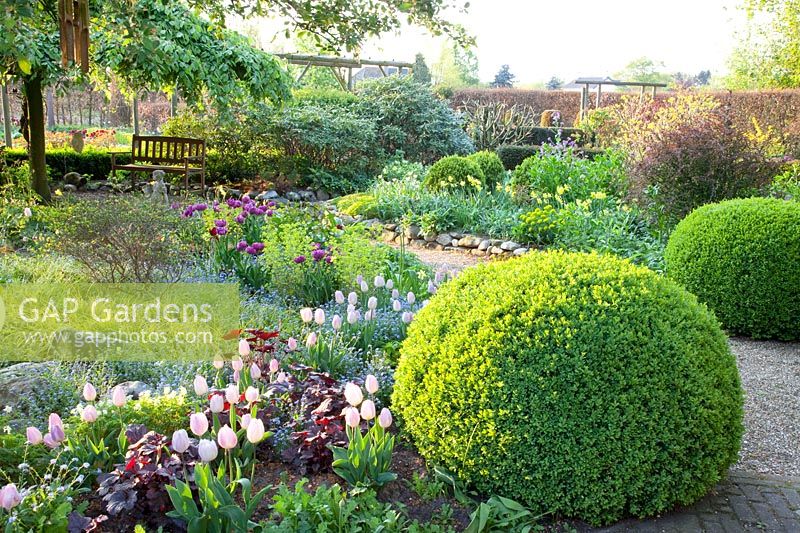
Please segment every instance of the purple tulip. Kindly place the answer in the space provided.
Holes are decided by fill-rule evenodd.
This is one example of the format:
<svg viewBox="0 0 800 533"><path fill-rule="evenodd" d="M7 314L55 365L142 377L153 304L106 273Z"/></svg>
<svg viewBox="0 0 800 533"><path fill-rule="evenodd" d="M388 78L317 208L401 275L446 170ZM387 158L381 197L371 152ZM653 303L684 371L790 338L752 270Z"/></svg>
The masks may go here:
<svg viewBox="0 0 800 533"><path fill-rule="evenodd" d="M305 256L301 255L293 259L294 263L299 264L301 264L305 262L306 258Z"/></svg>
<svg viewBox="0 0 800 533"><path fill-rule="evenodd" d="M274 211L271 209L269 209L265 212L266 216L270 217L274 215Z"/></svg>
<svg viewBox="0 0 800 533"><path fill-rule="evenodd" d="M326 251L321 249L317 249L312 251L312 257L315 262L318 262L322 260L326 255Z"/></svg>
<svg viewBox="0 0 800 533"><path fill-rule="evenodd" d="M226 235L228 230L224 227L220 227L217 231L217 235L222 236Z"/></svg>
<svg viewBox="0 0 800 533"><path fill-rule="evenodd" d="M248 254L251 255L257 255L257 252L254 247L250 246L247 246L244 251Z"/></svg>
<svg viewBox="0 0 800 533"><path fill-rule="evenodd" d="M264 243L260 242L254 242L252 245L252 246L257 252L261 252L264 248L265 247Z"/></svg>
<svg viewBox="0 0 800 533"><path fill-rule="evenodd" d="M270 200L267 204L268 207L275 207L276 205L276 203L274 201Z"/></svg>
<svg viewBox="0 0 800 533"><path fill-rule="evenodd" d="M214 222L215 226L220 228L222 227L226 227L227 225L227 221L223 219L216 219Z"/></svg>
<svg viewBox="0 0 800 533"><path fill-rule="evenodd" d="M245 251L248 246L247 242L243 240L242 240L237 243L236 247L237 251L241 252Z"/></svg>
<svg viewBox="0 0 800 533"><path fill-rule="evenodd" d="M234 221L240 224L244 223L246 216L247 215L243 212L241 213L235 217Z"/></svg>

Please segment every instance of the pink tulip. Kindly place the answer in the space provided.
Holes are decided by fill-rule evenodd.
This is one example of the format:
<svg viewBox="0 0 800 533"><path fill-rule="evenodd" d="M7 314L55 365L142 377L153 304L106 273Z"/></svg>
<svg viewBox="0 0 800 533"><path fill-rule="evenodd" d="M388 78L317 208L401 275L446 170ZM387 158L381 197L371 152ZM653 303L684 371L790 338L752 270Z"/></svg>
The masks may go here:
<svg viewBox="0 0 800 533"><path fill-rule="evenodd" d="M216 444L211 440L201 440L198 445L198 454L202 462L208 463L212 461L216 458L218 454L218 450Z"/></svg>
<svg viewBox="0 0 800 533"><path fill-rule="evenodd" d="M312 309L310 308L305 308L301 309L300 314L301 318L304 323L308 323L312 321L314 318L314 313Z"/></svg>
<svg viewBox="0 0 800 533"><path fill-rule="evenodd" d="M332 321L332 328L337 331L341 329L342 325L342 319L340 315L337 314L333 316Z"/></svg>
<svg viewBox="0 0 800 533"><path fill-rule="evenodd" d="M380 413L378 418L378 422L381 427L385 429L391 426L393 421L391 411L387 408L383 408Z"/></svg>
<svg viewBox="0 0 800 533"><path fill-rule="evenodd" d="M245 413L247 414L242 415L240 419L240 424L242 428L247 429L252 420L252 415L249 413Z"/></svg>
<svg viewBox="0 0 800 533"><path fill-rule="evenodd" d="M369 287L367 283L365 283L367 282L362 280L360 283L360 290L365 293L369 291Z"/></svg>
<svg viewBox="0 0 800 533"><path fill-rule="evenodd" d="M224 399L222 395L218 394L214 394L211 398L209 404L210 402L210 410L214 413L219 413L223 411L224 407Z"/></svg>
<svg viewBox="0 0 800 533"><path fill-rule="evenodd" d="M335 290L335 300L337 304L342 304L345 302L345 298L342 291L337 290L336 292Z"/></svg>
<svg viewBox="0 0 800 533"><path fill-rule="evenodd" d="M355 306L358 302L358 295L354 292L350 292L348 295L348 303L351 305Z"/></svg>
<svg viewBox="0 0 800 533"><path fill-rule="evenodd" d="M287 347L289 351L294 351L296 350L298 345L296 339L292 337L290 337L287 341Z"/></svg>
<svg viewBox="0 0 800 533"><path fill-rule="evenodd" d="M65 440L65 433L63 427L63 423L59 415L55 413L51 413L49 417L48 424L49 431L51 436L52 440L59 443Z"/></svg>
<svg viewBox="0 0 800 533"><path fill-rule="evenodd" d="M232 360L232 368L236 371L240 371L244 368L244 363L241 357L237 357Z"/></svg>
<svg viewBox="0 0 800 533"><path fill-rule="evenodd" d="M369 310L373 310L377 308L378 302L377 298L373 296L368 299L368 301L367 306Z"/></svg>
<svg viewBox="0 0 800 533"><path fill-rule="evenodd" d="M375 318L376 312L374 309L369 309L371 310L366 311L364 315L364 320L367 322L371 321Z"/></svg>
<svg viewBox="0 0 800 533"><path fill-rule="evenodd" d="M306 347L310 349L311 348L315 346L317 342L317 335L315 332L311 332L308 336L306 340Z"/></svg>
<svg viewBox="0 0 800 533"><path fill-rule="evenodd" d="M239 383L241 378L241 374L239 370L235 370L233 373L233 381L237 384Z"/></svg>
<svg viewBox="0 0 800 533"><path fill-rule="evenodd" d="M273 374L277 372L279 370L280 366L279 361L274 358L270 360L269 365L269 372Z"/></svg>
<svg viewBox="0 0 800 533"><path fill-rule="evenodd" d="M350 407L346 409L345 417L345 421L348 426L352 428L358 427L360 423L360 415L358 410L354 407Z"/></svg>
<svg viewBox="0 0 800 533"><path fill-rule="evenodd" d="M402 315L402 319L403 323L408 324L412 322L414 316L413 313L409 312L404 312Z"/></svg>
<svg viewBox="0 0 800 533"><path fill-rule="evenodd" d="M250 353L251 349L249 344L246 339L241 339L239 342L238 348L238 352L241 357L247 357Z"/></svg>
<svg viewBox="0 0 800 533"><path fill-rule="evenodd" d="M257 364L253 363L250 368L250 375L253 380L257 380L261 378L262 375L261 370Z"/></svg>
<svg viewBox="0 0 800 533"><path fill-rule="evenodd" d="M436 290L436 285L432 282L434 281L429 281L428 284L428 292L431 294L435 294Z"/></svg>
<svg viewBox="0 0 800 533"><path fill-rule="evenodd" d="M374 278L374 286L377 288L381 288L385 286L386 282L383 276L379 275Z"/></svg>
<svg viewBox="0 0 800 533"><path fill-rule="evenodd" d="M224 360L220 359L214 359L213 364L213 365L215 369L220 370L224 367Z"/></svg>
<svg viewBox="0 0 800 533"><path fill-rule="evenodd" d="M217 441L220 447L226 450L229 450L235 448L238 442L236 434L231 428L231 427L226 424L219 431L217 437Z"/></svg>
<svg viewBox="0 0 800 533"><path fill-rule="evenodd" d="M392 298L397 299L400 297L400 294L398 289L393 289L391 294Z"/></svg>
<svg viewBox="0 0 800 533"><path fill-rule="evenodd" d="M175 452L179 453L183 453L189 448L190 444L190 439L185 429L179 429L173 433L172 438L172 447Z"/></svg>
<svg viewBox="0 0 800 533"><path fill-rule="evenodd" d="M17 489L15 484L11 483L4 486L0 491L0 507L8 511L17 506L23 499Z"/></svg>
<svg viewBox="0 0 800 533"><path fill-rule="evenodd" d="M196 436L200 437L204 435L208 430L209 426L208 419L204 413L195 413L190 416L190 429Z"/></svg>
<svg viewBox="0 0 800 533"><path fill-rule="evenodd" d="M42 432L35 427L28 427L26 430L26 435L28 444L35 445L42 443L43 439Z"/></svg>
<svg viewBox="0 0 800 533"><path fill-rule="evenodd" d="M416 297L414 293L412 292L408 292L407 297L407 299L408 303L413 305L415 303L416 299Z"/></svg>
<svg viewBox="0 0 800 533"><path fill-rule="evenodd" d="M325 314L324 310L320 309L316 309L314 312L314 320L316 324L322 326L325 322Z"/></svg>
<svg viewBox="0 0 800 533"><path fill-rule="evenodd" d="M204 396L208 394L208 384L204 376L198 374L194 379L193 385L195 393L199 396Z"/></svg>
<svg viewBox="0 0 800 533"><path fill-rule="evenodd" d="M258 443L264 438L265 434L265 429L262 420L257 418L252 420L247 428L246 435L248 441L254 444Z"/></svg>
<svg viewBox="0 0 800 533"><path fill-rule="evenodd" d="M345 398L354 408L360 405L363 400L363 394L361 388L355 384L351 382L346 384L344 392Z"/></svg>
<svg viewBox="0 0 800 533"><path fill-rule="evenodd" d="M370 400L369 399L362 401L364 402L361 404L360 417L368 421L374 419L376 414L376 409L375 404Z"/></svg>
<svg viewBox="0 0 800 533"><path fill-rule="evenodd" d="M94 423L98 417L98 413L96 409L93 404L87 404L83 409L81 413L81 419L85 422L90 423Z"/></svg>
<svg viewBox="0 0 800 533"><path fill-rule="evenodd" d="M246 388L245 394L245 398L249 403L253 403L258 401L260 397L259 390L251 386Z"/></svg>
<svg viewBox="0 0 800 533"><path fill-rule="evenodd" d="M386 285L385 286L388 290L392 290L394 288L394 284L393 280L390 279L386 281Z"/></svg>
<svg viewBox="0 0 800 533"><path fill-rule="evenodd" d="M347 319L348 324L353 325L357 323L359 321L360 317L359 311L355 310L353 311L348 312Z"/></svg>
<svg viewBox="0 0 800 533"><path fill-rule="evenodd" d="M46 433L43 438L43 442L48 448L53 449L57 448L59 446L59 442L53 439L53 438L50 433Z"/></svg>
<svg viewBox="0 0 800 533"><path fill-rule="evenodd" d="M116 407L120 407L124 406L127 400L125 389L121 386L117 385L114 389L112 393L112 402Z"/></svg>
<svg viewBox="0 0 800 533"><path fill-rule="evenodd" d="M398 300L394 300L392 304L392 307L395 312L400 312L402 309L402 305L400 301Z"/></svg>
<svg viewBox="0 0 800 533"><path fill-rule="evenodd" d="M97 396L97 392L94 386L90 383L86 383L83 388L83 397L87 402L91 402L95 400Z"/></svg>
<svg viewBox="0 0 800 533"><path fill-rule="evenodd" d="M233 384L228 386L225 390L225 397L226 401L230 404L236 404L239 402L240 394L238 385Z"/></svg>
<svg viewBox="0 0 800 533"><path fill-rule="evenodd" d="M369 394L375 394L379 388L379 384L377 378L373 375L366 375L365 382L365 388Z"/></svg>

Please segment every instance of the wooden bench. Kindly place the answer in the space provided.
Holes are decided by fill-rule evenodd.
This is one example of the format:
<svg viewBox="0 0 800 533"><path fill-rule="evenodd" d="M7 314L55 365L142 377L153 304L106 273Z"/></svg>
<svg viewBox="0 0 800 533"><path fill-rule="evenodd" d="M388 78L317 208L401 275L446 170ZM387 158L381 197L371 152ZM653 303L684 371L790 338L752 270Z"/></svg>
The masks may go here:
<svg viewBox="0 0 800 533"><path fill-rule="evenodd" d="M189 176L199 174L202 191L205 192L205 176L206 152L205 141L201 139L159 136L147 136L133 135L131 152L110 152L112 174L116 177L116 170L124 170L131 171L132 183L135 187L135 172L144 172L149 173L160 169L166 173L183 174L184 178L184 191L188 193ZM117 164L115 156L121 154L131 154L131 160L129 164Z"/></svg>

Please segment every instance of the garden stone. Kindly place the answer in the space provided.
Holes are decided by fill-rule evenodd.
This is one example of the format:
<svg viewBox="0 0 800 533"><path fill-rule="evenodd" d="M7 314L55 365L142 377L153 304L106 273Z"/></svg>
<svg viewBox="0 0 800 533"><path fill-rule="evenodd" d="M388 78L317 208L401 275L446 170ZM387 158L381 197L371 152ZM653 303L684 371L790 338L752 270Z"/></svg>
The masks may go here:
<svg viewBox="0 0 800 533"><path fill-rule="evenodd" d="M308 202L315 202L317 199L316 195L313 191L303 190L304 191L299 191L299 194L302 200Z"/></svg>
<svg viewBox="0 0 800 533"><path fill-rule="evenodd" d="M301 195L294 191L288 191L285 195L286 199L294 202L301 201Z"/></svg>
<svg viewBox="0 0 800 533"><path fill-rule="evenodd" d="M327 201L330 199L330 195L331 194L321 189L316 191L316 199L319 201Z"/></svg>
<svg viewBox="0 0 800 533"><path fill-rule="evenodd" d="M442 245L437 243L438 244L434 244L434 249L438 251L442 251L446 248Z"/></svg>
<svg viewBox="0 0 800 533"><path fill-rule="evenodd" d="M225 188L226 194L226 195L235 198L239 198L241 195L241 190L232 188L227 188L226 190Z"/></svg>
<svg viewBox="0 0 800 533"><path fill-rule="evenodd" d="M402 244L404 240L404 238L402 235L398 235L395 239L395 241L393 241L397 244Z"/></svg>
<svg viewBox="0 0 800 533"><path fill-rule="evenodd" d="M451 232L451 237L457 240L458 240L465 236L464 235L463 233L459 233Z"/></svg>
<svg viewBox="0 0 800 533"><path fill-rule="evenodd" d="M489 249L489 253L490 253L494 255L498 255L504 253L504 250L501 248L497 246L493 246Z"/></svg>
<svg viewBox="0 0 800 533"><path fill-rule="evenodd" d="M513 250L513 254L516 256L520 256L523 255L528 252L528 248L522 247L520 247Z"/></svg>
<svg viewBox="0 0 800 533"><path fill-rule="evenodd" d="M116 385L123 389L129 398L135 400L140 398L143 393L149 391L148 385L140 381L127 381ZM114 387L107 394L107 398L111 398Z"/></svg>
<svg viewBox="0 0 800 533"><path fill-rule="evenodd" d="M86 186L86 189L90 191L95 191L99 190L102 186L107 186L107 182L103 180L101 181L89 181Z"/></svg>
<svg viewBox="0 0 800 533"><path fill-rule="evenodd" d="M478 246L478 250L484 251L488 250L491 246L491 241L487 239L483 240L482 240Z"/></svg>
<svg viewBox="0 0 800 533"><path fill-rule="evenodd" d="M507 251L513 251L520 247L520 245L512 241L506 241L502 243L501 242L500 247L501 249Z"/></svg>
<svg viewBox="0 0 800 533"><path fill-rule="evenodd" d="M53 363L41 363L25 362L16 364L0 369L0 408L8 406L16 407L22 398L31 397L37 391L43 391L48 388L44 377L50 373Z"/></svg>
<svg viewBox="0 0 800 533"><path fill-rule="evenodd" d="M500 246L504 241L501 239L491 239L491 245L494 246Z"/></svg>
<svg viewBox="0 0 800 533"><path fill-rule="evenodd" d="M451 246L453 249L457 249L458 247L458 242L459 240L455 238L454 237L451 241Z"/></svg>
<svg viewBox="0 0 800 533"><path fill-rule="evenodd" d="M435 242L438 235L434 232L433 232L422 235L423 239L427 242Z"/></svg>
<svg viewBox="0 0 800 533"><path fill-rule="evenodd" d="M85 177L80 174L76 172L70 172L65 174L63 178L64 183L67 184L73 185L77 188L81 187L88 181Z"/></svg>
<svg viewBox="0 0 800 533"><path fill-rule="evenodd" d="M469 248L477 248L481 244L482 240L478 237L470 235L466 235L458 240L458 246Z"/></svg>
<svg viewBox="0 0 800 533"><path fill-rule="evenodd" d="M406 228L405 233L406 238L415 239L419 238L421 232L421 228L415 225L411 225Z"/></svg>
<svg viewBox="0 0 800 533"><path fill-rule="evenodd" d="M450 245L452 241L452 236L448 233L445 233L438 235L436 239L436 242L444 246L445 245Z"/></svg>
<svg viewBox="0 0 800 533"><path fill-rule="evenodd" d="M77 186L70 184L65 184L63 187L63 192L70 192L72 193L77 192L78 189Z"/></svg>
<svg viewBox="0 0 800 533"><path fill-rule="evenodd" d="M394 232L397 228L397 224L385 224L383 228L389 231L393 231Z"/></svg>
<svg viewBox="0 0 800 533"><path fill-rule="evenodd" d="M274 190L269 190L267 191L261 192L261 193L257 195L255 199L260 201L264 201L273 199L279 197L278 193Z"/></svg>
<svg viewBox="0 0 800 533"><path fill-rule="evenodd" d="M474 248L470 250L471 255L480 256L484 256L486 255L486 251L480 249Z"/></svg>
<svg viewBox="0 0 800 533"><path fill-rule="evenodd" d="M396 232L389 230L384 229L381 236L381 240L385 242L392 242L396 239L398 235Z"/></svg>

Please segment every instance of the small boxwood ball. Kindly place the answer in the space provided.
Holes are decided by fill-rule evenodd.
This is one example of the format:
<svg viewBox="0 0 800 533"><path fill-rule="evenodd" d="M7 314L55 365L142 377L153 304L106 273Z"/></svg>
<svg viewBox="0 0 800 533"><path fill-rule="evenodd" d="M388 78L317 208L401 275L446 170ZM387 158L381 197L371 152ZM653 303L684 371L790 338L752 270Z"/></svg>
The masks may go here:
<svg viewBox="0 0 800 533"><path fill-rule="evenodd" d="M484 150L467 156L467 158L477 164L481 169L485 178L486 187L489 191L494 190L497 185L504 182L506 174L503 163L499 157L495 152Z"/></svg>
<svg viewBox="0 0 800 533"><path fill-rule="evenodd" d="M437 191L455 191L460 190L474 192L482 190L485 186L485 177L479 165L466 157L454 155L442 158L431 166L423 184L430 190Z"/></svg>
<svg viewBox="0 0 800 533"><path fill-rule="evenodd" d="M722 323L731 333L748 335L757 338L800 339L800 202L768 198L748 198L706 205L695 210L679 223L670 237L665 253L667 275L679 282L713 310Z"/></svg>
<svg viewBox="0 0 800 533"><path fill-rule="evenodd" d="M406 431L427 461L444 467L481 492L513 498L539 512L551 512L597 524L612 522L627 515L643 517L698 500L724 476L729 466L736 461L742 433L743 398L737 366L716 318L692 295L670 280L618 257L552 251L470 268L442 287L416 317L403 344L392 401Z"/></svg>

